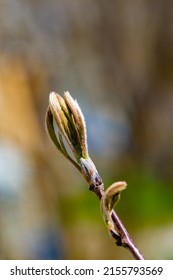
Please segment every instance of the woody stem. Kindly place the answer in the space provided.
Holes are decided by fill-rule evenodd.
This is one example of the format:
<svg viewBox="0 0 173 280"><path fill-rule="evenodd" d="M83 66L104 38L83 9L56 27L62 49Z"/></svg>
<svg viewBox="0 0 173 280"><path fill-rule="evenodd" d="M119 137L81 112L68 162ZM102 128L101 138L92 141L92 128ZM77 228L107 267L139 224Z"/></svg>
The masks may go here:
<svg viewBox="0 0 173 280"><path fill-rule="evenodd" d="M136 260L144 260L144 259L143 255L139 252L138 248L136 247L129 234L119 217L115 211L113 209L112 214L112 218L114 222L119 234L114 233L116 232L110 231L111 236L115 239L117 246L121 246L128 249ZM90 190L94 192L101 201L101 199L104 193L104 189L103 184L98 186L92 187L90 187Z"/></svg>

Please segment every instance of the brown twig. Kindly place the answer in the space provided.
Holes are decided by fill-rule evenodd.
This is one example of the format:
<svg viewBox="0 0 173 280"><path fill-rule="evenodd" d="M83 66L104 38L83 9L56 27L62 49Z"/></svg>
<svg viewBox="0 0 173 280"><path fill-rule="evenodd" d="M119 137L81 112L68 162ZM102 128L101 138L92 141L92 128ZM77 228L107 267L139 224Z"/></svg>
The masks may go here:
<svg viewBox="0 0 173 280"><path fill-rule="evenodd" d="M115 224L119 231L119 233L121 237L121 241L120 245L119 245L119 240L117 244L119 246L122 246L129 249L133 256L138 260L144 260L144 258L142 254L140 253L138 249L135 245L126 229L122 222L115 211L113 211L112 214L112 218Z"/></svg>
<svg viewBox="0 0 173 280"><path fill-rule="evenodd" d="M139 252L138 248L136 247L129 234L119 217L115 211L114 209L112 212L112 219L114 222L119 234L118 234L114 231L110 230L110 235L115 239L117 246L121 246L128 249L134 257L135 259L140 260L144 260L144 259L143 255ZM90 188L90 190L94 192L101 201L101 199L104 193L104 189L103 182L100 186L94 187L93 184Z"/></svg>

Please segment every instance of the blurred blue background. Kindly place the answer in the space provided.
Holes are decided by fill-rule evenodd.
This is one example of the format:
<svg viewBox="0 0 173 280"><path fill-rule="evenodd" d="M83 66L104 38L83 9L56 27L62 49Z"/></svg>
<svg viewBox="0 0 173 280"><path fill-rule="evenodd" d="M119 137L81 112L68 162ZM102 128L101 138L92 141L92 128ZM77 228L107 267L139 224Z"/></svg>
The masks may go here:
<svg viewBox="0 0 173 280"><path fill-rule="evenodd" d="M89 191L88 187L78 172L55 148L46 135L44 123L45 114L48 104L49 91L57 91L61 96L66 89L77 99L85 116L88 134L89 151L107 187L114 181L125 180L128 184L127 190L123 192L121 200L117 207L117 211L136 244L147 259L173 259L173 135L172 131L173 111L173 1L146 1L142 0L122 1L91 0L87 1L51 0L1 0L0 6L0 184L0 259L133 259L128 251L113 245L100 214L99 200Z"/></svg>

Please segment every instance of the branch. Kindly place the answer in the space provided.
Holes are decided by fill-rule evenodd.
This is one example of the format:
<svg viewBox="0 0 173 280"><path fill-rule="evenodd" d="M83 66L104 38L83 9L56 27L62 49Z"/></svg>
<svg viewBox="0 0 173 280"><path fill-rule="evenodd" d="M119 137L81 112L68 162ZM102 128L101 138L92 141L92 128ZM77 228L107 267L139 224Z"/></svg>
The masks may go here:
<svg viewBox="0 0 173 280"><path fill-rule="evenodd" d="M124 182L119 182L113 183L105 192L103 182L93 162L89 156L87 141L86 126L83 114L76 100L74 100L68 92L64 92L64 99L58 94L52 91L49 98L49 104L46 116L46 126L47 132L56 147L78 170L83 176L89 186L89 189L95 193L100 200L101 212L105 223L108 229L110 236L115 240L117 245L126 248L131 252L135 259L140 260L144 259L142 255L134 244L129 234L117 214L113 209L119 200L121 191L125 189L127 184ZM70 156L63 141L64 139L74 155L75 160ZM56 134L54 127L55 123L58 129L58 134Z"/></svg>
<svg viewBox="0 0 173 280"><path fill-rule="evenodd" d="M109 232L112 237L116 242L117 246L121 246L125 248L129 249L129 250L136 260L144 260L144 259L143 255L139 252L138 248L136 247L129 234L119 217L115 211L116 210L112 210L111 217L118 231L118 233L110 227ZM103 184L94 188L93 185L90 188L90 190L94 192L100 200L102 199L105 194Z"/></svg>

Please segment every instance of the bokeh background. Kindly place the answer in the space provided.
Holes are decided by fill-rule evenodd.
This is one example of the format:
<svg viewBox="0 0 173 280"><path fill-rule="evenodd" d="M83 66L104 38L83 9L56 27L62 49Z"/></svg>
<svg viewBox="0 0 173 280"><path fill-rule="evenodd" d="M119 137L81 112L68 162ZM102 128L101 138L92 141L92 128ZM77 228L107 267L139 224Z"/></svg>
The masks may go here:
<svg viewBox="0 0 173 280"><path fill-rule="evenodd" d="M117 207L117 211L136 244L147 259L173 259L173 102L173 1L168 0L162 1L141 0L123 1L90 0L86 1L74 0L0 0L0 7L0 259L133 259L127 250L114 246L100 215L99 202L93 194L88 191L88 187L78 172L55 148L46 135L44 121L50 91L54 90L63 95L64 91L69 90L73 97L77 99L85 115L88 134L89 151L107 187L114 181L123 180L127 181L129 187L122 194L121 200Z"/></svg>

